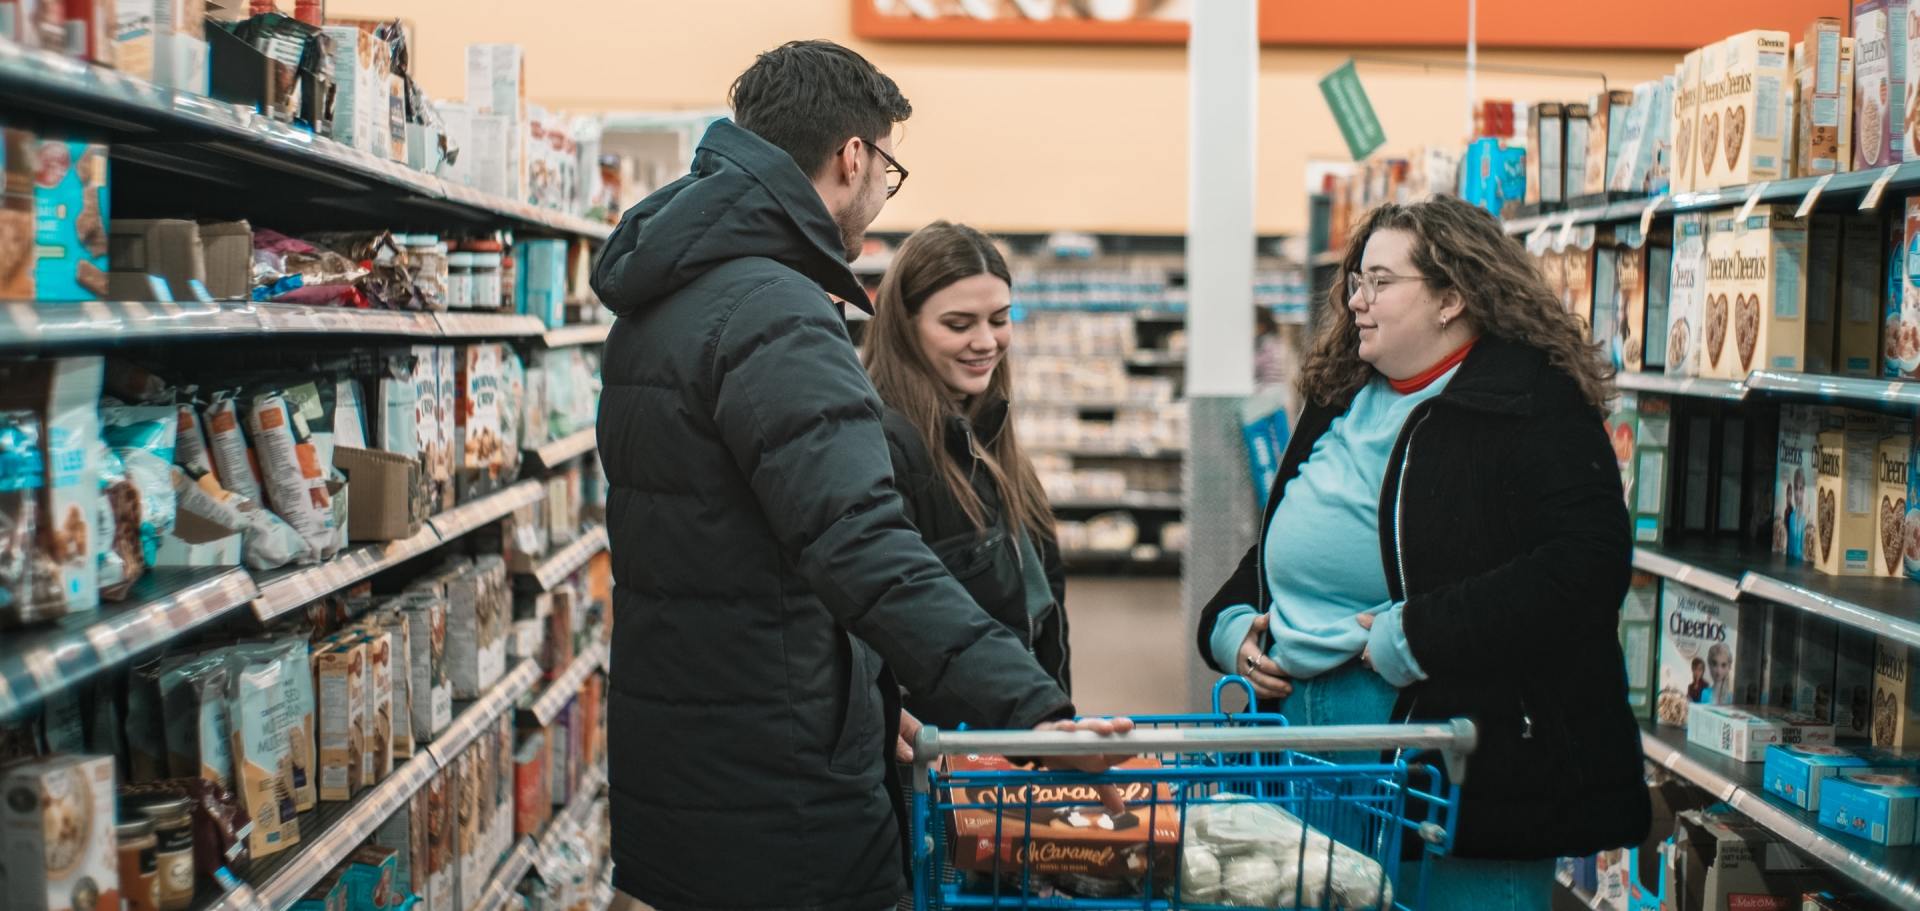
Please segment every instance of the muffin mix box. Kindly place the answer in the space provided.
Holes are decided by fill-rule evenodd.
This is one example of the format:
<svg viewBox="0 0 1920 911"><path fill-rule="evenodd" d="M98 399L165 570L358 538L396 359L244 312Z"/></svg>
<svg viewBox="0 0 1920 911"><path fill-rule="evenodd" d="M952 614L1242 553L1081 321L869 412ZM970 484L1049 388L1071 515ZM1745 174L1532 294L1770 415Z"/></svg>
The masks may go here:
<svg viewBox="0 0 1920 911"><path fill-rule="evenodd" d="M1757 651L1763 646L1765 613L1757 607L1746 607L1670 580L1663 584L1660 620L1660 660L1658 689L1655 695L1655 720L1662 725L1688 728L1690 709L1699 705L1753 704L1759 694L1761 658Z"/></svg>
<svg viewBox="0 0 1920 911"><path fill-rule="evenodd" d="M1906 751L1920 751L1920 691L1916 690L1913 662L1913 649L1901 642L1881 637L1876 652L1871 738L1873 746Z"/></svg>
<svg viewBox="0 0 1920 911"><path fill-rule="evenodd" d="M1799 372L1804 366L1806 331L1805 309L1808 244L1807 220L1793 217L1793 206L1759 206L1743 220L1736 211L1715 214L1708 247L1709 266L1705 331L1707 376L1739 380L1756 370L1766 369Z"/></svg>
<svg viewBox="0 0 1920 911"><path fill-rule="evenodd" d="M1784 179L1788 114L1791 41L1786 32L1753 29L1705 47L1699 92L1697 190Z"/></svg>
<svg viewBox="0 0 1920 911"><path fill-rule="evenodd" d="M1920 775L1910 769L1846 769L1823 786L1819 815L1821 825L1882 845L1901 846L1915 844L1916 828L1920 823Z"/></svg>
<svg viewBox="0 0 1920 911"><path fill-rule="evenodd" d="M1855 170L1875 169L1903 162L1906 138L1904 109L1909 48L1908 0L1855 0L1853 7L1855 50L1854 85Z"/></svg>
<svg viewBox="0 0 1920 911"><path fill-rule="evenodd" d="M1920 195L1907 199L1899 247L1900 279L1897 284L1898 293L1890 292L1885 302L1884 324L1881 335L1883 346L1883 374L1886 379L1907 380L1920 379Z"/></svg>
<svg viewBox="0 0 1920 911"><path fill-rule="evenodd" d="M1668 315L1665 372L1670 376L1703 376L1704 359L1702 353L1706 347L1704 326L1707 315L1709 218L1703 211L1675 214Z"/></svg>
<svg viewBox="0 0 1920 911"><path fill-rule="evenodd" d="M121 905L115 831L115 782L113 757L68 755L22 762L0 772L0 870L0 907L53 911L118 911Z"/></svg>
<svg viewBox="0 0 1920 911"><path fill-rule="evenodd" d="M1913 425L1911 421L1895 421L1890 426L1890 433L1882 438L1876 452L1875 473L1877 492L1875 517L1877 534L1874 540L1873 575L1888 578L1906 578L1904 559L1907 541L1907 526L1910 465L1914 447Z"/></svg>
<svg viewBox="0 0 1920 911"><path fill-rule="evenodd" d="M1841 429L1826 429L1819 433L1815 498L1811 504L1814 530L1810 560L1818 571L1833 575L1871 575L1874 540L1878 534L1874 464L1883 426L1879 416L1847 411Z"/></svg>

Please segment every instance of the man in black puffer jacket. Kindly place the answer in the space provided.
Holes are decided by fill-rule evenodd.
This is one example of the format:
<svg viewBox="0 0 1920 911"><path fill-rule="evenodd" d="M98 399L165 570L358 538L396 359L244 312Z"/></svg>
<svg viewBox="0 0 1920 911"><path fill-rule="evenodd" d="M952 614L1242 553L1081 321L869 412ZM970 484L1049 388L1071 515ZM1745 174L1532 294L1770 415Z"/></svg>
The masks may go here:
<svg viewBox="0 0 1920 911"><path fill-rule="evenodd" d="M764 54L732 87L736 122L719 120L706 132L689 173L627 212L595 267L593 288L618 317L607 343L597 439L610 486L609 517L615 586L608 720L615 884L624 894L664 910L766 908L872 911L892 905L903 891L901 838L888 782L899 684L977 727L1024 728L1071 717L1072 705L1015 638L971 601L908 523L892 480L879 403L846 332L842 310L827 294L864 307L868 298L848 267L874 217L905 175L890 153L892 127L911 112L894 83L853 52L828 42L797 42Z"/></svg>

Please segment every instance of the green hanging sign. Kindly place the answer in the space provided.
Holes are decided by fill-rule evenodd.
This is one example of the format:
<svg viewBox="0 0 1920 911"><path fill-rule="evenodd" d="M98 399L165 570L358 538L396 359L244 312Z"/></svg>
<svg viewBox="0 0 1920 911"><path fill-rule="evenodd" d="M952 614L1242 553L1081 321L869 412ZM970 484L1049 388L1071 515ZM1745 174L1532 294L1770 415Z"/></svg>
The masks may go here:
<svg viewBox="0 0 1920 911"><path fill-rule="evenodd" d="M1385 143L1384 132L1356 72L1354 61L1350 59L1320 80L1319 86L1354 160L1363 160Z"/></svg>

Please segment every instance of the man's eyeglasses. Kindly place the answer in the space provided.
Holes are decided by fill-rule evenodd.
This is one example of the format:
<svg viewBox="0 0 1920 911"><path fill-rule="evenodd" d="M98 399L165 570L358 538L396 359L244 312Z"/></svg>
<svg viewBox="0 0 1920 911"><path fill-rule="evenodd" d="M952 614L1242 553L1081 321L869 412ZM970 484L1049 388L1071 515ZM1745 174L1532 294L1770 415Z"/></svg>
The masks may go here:
<svg viewBox="0 0 1920 911"><path fill-rule="evenodd" d="M886 161L887 166L886 170L887 178L887 198L891 199L900 190L908 176L909 172L891 155L875 143L869 142L869 147Z"/></svg>
<svg viewBox="0 0 1920 911"><path fill-rule="evenodd" d="M1357 292L1370 307L1376 302L1380 287L1402 282L1414 282L1425 281L1423 276L1405 276L1380 272L1370 273L1350 272L1348 276L1347 290L1350 297Z"/></svg>

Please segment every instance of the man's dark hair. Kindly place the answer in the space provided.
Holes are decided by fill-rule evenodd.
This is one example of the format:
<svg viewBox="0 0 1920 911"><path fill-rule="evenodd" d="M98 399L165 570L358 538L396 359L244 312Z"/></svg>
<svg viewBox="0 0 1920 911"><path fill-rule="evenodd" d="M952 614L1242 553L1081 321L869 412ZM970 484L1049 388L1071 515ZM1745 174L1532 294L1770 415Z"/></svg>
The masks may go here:
<svg viewBox="0 0 1920 911"><path fill-rule="evenodd" d="M805 174L812 178L847 138L858 137L870 143L891 132L892 125L911 116L911 106L893 81L856 52L829 40L792 41L763 54L731 85L730 98L736 123L787 152Z"/></svg>

